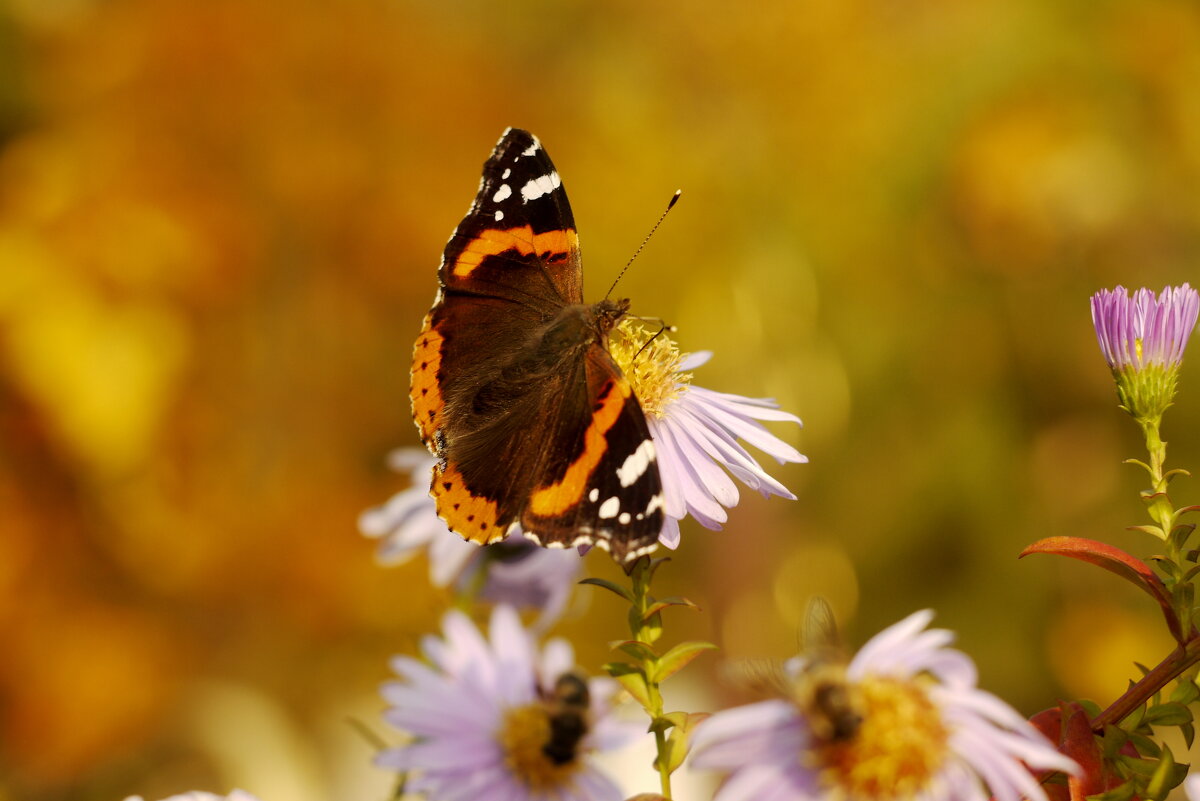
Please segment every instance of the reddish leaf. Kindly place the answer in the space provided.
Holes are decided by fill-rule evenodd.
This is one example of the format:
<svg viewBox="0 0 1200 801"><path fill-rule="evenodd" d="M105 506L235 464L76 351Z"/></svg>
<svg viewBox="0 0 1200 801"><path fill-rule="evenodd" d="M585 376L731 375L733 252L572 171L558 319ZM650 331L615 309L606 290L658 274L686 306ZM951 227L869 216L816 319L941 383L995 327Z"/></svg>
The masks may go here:
<svg viewBox="0 0 1200 801"><path fill-rule="evenodd" d="M1142 561L1118 548L1104 543L1083 538L1058 536L1042 539L1026 547L1018 558L1031 554L1044 553L1062 555L1096 565L1128 580L1145 591L1159 604L1171 632L1177 641L1182 641L1183 637L1179 621L1172 606L1169 594L1162 582L1149 566Z"/></svg>
<svg viewBox="0 0 1200 801"><path fill-rule="evenodd" d="M1051 801L1083 801L1086 797L1113 789L1122 783L1122 779L1105 765L1100 741L1092 730L1090 720L1085 710L1076 702L1064 703L1058 707L1045 710L1030 718L1030 722L1057 747L1060 752L1071 758L1080 765L1081 773L1077 776L1070 776L1066 786L1059 784L1049 784L1044 787ZM1037 777L1043 780L1054 771L1040 771Z"/></svg>

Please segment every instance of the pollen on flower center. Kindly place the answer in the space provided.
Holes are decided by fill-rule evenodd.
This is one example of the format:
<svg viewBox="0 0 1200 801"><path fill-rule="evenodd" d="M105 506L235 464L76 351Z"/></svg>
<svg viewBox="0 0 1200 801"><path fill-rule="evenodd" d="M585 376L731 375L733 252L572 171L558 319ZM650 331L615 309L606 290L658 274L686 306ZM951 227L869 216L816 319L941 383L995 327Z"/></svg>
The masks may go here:
<svg viewBox="0 0 1200 801"><path fill-rule="evenodd" d="M936 707L919 680L887 678L865 678L854 686L863 711L863 720L854 737L820 746L815 755L820 765L822 781L828 786L840 789L847 799L900 799L916 797L928 787L931 778L940 770L947 752L948 732Z"/></svg>
<svg viewBox="0 0 1200 801"><path fill-rule="evenodd" d="M546 754L545 749L551 738L551 722L546 706L535 703L511 709L505 715L498 738L504 753L504 760L509 769L531 789L538 791L565 786L581 764L577 759L558 764Z"/></svg>
<svg viewBox="0 0 1200 801"><path fill-rule="evenodd" d="M660 419L672 401L691 383L691 373L676 373L682 357L677 347L664 332L654 333L648 331L637 319L626 317L614 329L609 342L609 352L628 379L644 412Z"/></svg>

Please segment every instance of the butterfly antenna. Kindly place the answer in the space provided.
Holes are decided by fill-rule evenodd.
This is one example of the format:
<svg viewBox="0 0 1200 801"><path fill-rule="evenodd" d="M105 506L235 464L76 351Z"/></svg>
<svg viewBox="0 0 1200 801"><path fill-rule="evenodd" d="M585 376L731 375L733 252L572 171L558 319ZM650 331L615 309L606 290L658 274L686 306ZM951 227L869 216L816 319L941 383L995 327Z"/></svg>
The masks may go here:
<svg viewBox="0 0 1200 801"><path fill-rule="evenodd" d="M606 294L605 298L609 297L619 281L623 276L629 267L642 251L650 239L661 224L671 209L679 199L682 190L676 190L669 202L667 206L635 252L628 261L615 280Z"/></svg>

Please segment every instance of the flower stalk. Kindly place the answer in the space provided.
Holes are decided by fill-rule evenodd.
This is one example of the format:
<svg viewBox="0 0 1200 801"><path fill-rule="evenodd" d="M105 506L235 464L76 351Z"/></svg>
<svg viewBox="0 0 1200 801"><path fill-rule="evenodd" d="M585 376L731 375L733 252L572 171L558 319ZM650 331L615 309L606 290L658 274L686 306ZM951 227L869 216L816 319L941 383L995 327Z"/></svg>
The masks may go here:
<svg viewBox="0 0 1200 801"><path fill-rule="evenodd" d="M600 586L620 596L630 604L627 616L631 639L613 643L613 647L628 657L629 661L613 661L604 666L606 671L621 684L644 709L650 718L649 730L655 735L656 751L654 766L660 777L661 796L671 800L671 775L683 762L688 750L688 739L693 726L707 716L679 711L666 712L661 690L661 683L682 669L703 652L717 647L704 641L684 641L660 654L654 646L663 636L662 610L675 606L698 609L694 603L683 597L655 598L651 593L651 582L658 568L669 559L643 556L629 568L630 589L600 578L587 578L579 583Z"/></svg>

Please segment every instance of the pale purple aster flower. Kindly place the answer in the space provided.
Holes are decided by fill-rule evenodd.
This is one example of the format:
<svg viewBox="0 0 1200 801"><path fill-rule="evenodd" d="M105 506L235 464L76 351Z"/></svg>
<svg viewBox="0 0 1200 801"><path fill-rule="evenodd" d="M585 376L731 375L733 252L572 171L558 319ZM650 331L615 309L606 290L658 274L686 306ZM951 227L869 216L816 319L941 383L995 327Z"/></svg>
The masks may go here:
<svg viewBox="0 0 1200 801"><path fill-rule="evenodd" d="M364 535L382 540L377 557L386 564L398 564L425 550L428 554L431 583L440 587L453 583L457 589L478 585L479 571L487 571L478 592L484 599L540 610L538 628L546 628L559 617L581 572L582 560L576 550L550 550L538 547L515 531L501 542L482 547L455 535L437 515L435 502L428 492L429 476L436 459L421 448L400 448L388 455L389 465L396 471L408 474L412 485L393 496L381 506L367 510L359 517L359 529Z"/></svg>
<svg viewBox="0 0 1200 801"><path fill-rule="evenodd" d="M1124 287L1097 292L1091 299L1092 319L1101 351L1115 378L1122 407L1137 418L1152 419L1159 418L1174 398L1178 372L1186 345L1200 313L1200 295L1186 283L1179 287L1167 287L1156 297L1150 289L1139 288L1131 298Z"/></svg>
<svg viewBox="0 0 1200 801"><path fill-rule="evenodd" d="M716 391L692 385L690 372L708 362L712 352L682 354L662 331L653 337L636 320L628 319L619 325L609 349L630 380L644 412L656 449L665 502L666 520L659 542L673 549L679 545L679 521L689 513L704 527L717 531L728 518L726 510L739 502L739 488L725 471L765 497L775 495L794 500L796 496L766 472L741 443L751 444L780 462L807 462L807 458L768 431L759 421L801 422L797 416L779 410L774 400L751 398Z"/></svg>
<svg viewBox="0 0 1200 801"><path fill-rule="evenodd" d="M816 670L799 657L785 668L795 686L790 698L770 700L717 713L697 726L692 739L691 766L730 773L713 801L826 801L849 798L876 801L1020 801L1046 801L1047 796L1031 770L1055 770L1078 774L1078 765L1057 751L1028 721L997 697L978 688L976 667L967 655L948 647L954 636L947 630L927 629L933 613L925 609L875 635L845 666L842 679L847 705L854 715L838 736L829 736L828 718L836 714L828 693L816 697L812 691Z"/></svg>
<svg viewBox="0 0 1200 801"><path fill-rule="evenodd" d="M590 763L590 754L623 746L644 733L644 725L620 721L611 714L610 701L619 686L608 678L577 679L571 645L560 639L551 640L539 651L512 607L500 604L493 610L487 639L462 612L452 611L443 618L443 638L426 637L421 644L427 662L405 656L394 657L391 665L401 679L385 684L381 693L390 706L384 719L413 738L413 742L383 751L376 759L377 765L406 773L406 788L433 801L619 801L624 797L616 783Z"/></svg>
<svg viewBox="0 0 1200 801"><path fill-rule="evenodd" d="M1185 793L1189 801L1200 801L1200 774L1196 775L1189 775L1183 782Z"/></svg>

